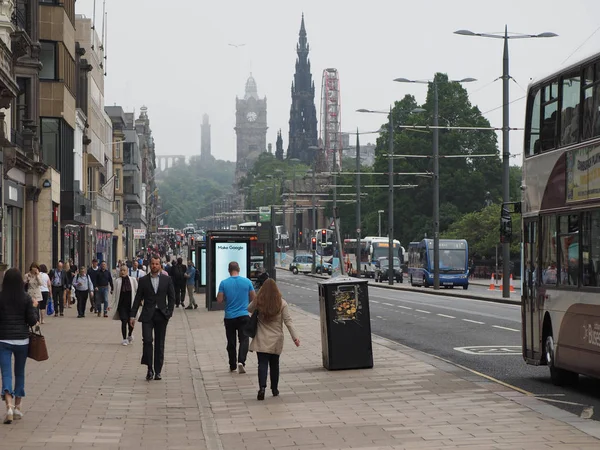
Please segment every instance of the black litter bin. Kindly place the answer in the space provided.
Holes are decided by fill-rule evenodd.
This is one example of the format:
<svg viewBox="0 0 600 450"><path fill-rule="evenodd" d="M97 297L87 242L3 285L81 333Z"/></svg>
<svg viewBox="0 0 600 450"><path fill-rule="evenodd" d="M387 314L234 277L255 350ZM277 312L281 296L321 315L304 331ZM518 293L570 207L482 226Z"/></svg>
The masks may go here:
<svg viewBox="0 0 600 450"><path fill-rule="evenodd" d="M329 370L372 368L373 362L368 287L368 281L350 277L336 277L319 283L320 318L323 360L324 367Z"/></svg>

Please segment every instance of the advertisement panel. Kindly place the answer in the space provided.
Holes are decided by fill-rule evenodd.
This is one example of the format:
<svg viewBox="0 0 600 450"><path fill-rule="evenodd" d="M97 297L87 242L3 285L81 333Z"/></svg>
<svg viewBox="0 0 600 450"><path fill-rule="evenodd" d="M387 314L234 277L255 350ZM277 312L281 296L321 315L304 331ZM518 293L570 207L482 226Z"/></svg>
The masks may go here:
<svg viewBox="0 0 600 450"><path fill-rule="evenodd" d="M207 249L202 247L201 252L201 280L200 282L201 286L206 286L207 282L207 270L206 259Z"/></svg>
<svg viewBox="0 0 600 450"><path fill-rule="evenodd" d="M248 258L248 245L244 242L238 242L232 243L224 242L215 244L215 287L217 291L221 281L229 277L228 268L229 263L233 261L238 262L240 269L240 275L247 276L248 272L247 262Z"/></svg>
<svg viewBox="0 0 600 450"><path fill-rule="evenodd" d="M146 230L144 229L133 229L133 235L134 239L145 239L146 237Z"/></svg>
<svg viewBox="0 0 600 450"><path fill-rule="evenodd" d="M567 186L566 199L567 202L572 202L596 199L600 198L600 146L595 147L588 147L567 152L566 157L566 182Z"/></svg>

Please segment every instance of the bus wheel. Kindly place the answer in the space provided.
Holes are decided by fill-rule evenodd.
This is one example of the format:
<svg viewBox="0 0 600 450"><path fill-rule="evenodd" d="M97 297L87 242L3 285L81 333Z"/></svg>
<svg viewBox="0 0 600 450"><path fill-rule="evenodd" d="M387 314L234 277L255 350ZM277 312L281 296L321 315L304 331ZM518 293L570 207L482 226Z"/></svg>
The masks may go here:
<svg viewBox="0 0 600 450"><path fill-rule="evenodd" d="M463 289L466 290L468 289L469 285L467 284L468 285L463 285Z"/></svg>
<svg viewBox="0 0 600 450"><path fill-rule="evenodd" d="M429 288L429 285L426 278L427 277L423 277L423 282L422 286L427 288L428 286Z"/></svg>
<svg viewBox="0 0 600 450"><path fill-rule="evenodd" d="M545 344L545 354L546 362L550 370L551 379L553 384L558 386L573 385L578 382L578 374L567 370L555 367L555 346L553 336L550 335L546 337Z"/></svg>
<svg viewBox="0 0 600 450"><path fill-rule="evenodd" d="M298 275L298 271L297 267L295 267L292 269L292 273L296 275L297 273Z"/></svg>

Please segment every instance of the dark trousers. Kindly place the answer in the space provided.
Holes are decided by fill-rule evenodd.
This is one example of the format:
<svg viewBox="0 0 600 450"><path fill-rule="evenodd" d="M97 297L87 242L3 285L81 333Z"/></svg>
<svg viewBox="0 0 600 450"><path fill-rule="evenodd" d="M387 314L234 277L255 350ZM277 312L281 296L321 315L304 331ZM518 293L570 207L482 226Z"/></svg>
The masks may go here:
<svg viewBox="0 0 600 450"><path fill-rule="evenodd" d="M75 293L77 301L77 307L78 315L81 316L85 316L86 308L87 301L89 292L87 290L85 291L76 290Z"/></svg>
<svg viewBox="0 0 600 450"><path fill-rule="evenodd" d="M278 389L279 375L279 365L280 355L267 353L257 352L258 362L258 373L259 387L262 389L266 389L267 383L267 372L270 367L270 373L271 389L274 390Z"/></svg>
<svg viewBox="0 0 600 450"><path fill-rule="evenodd" d="M148 370L154 369L154 373L160 373L162 369L164 361L164 349L167 325L168 321L165 317L159 310L155 310L154 314L150 322L142 322L143 353L141 363L148 366ZM154 335L154 347L153 344L153 333Z"/></svg>
<svg viewBox="0 0 600 450"><path fill-rule="evenodd" d="M186 290L186 286L185 284L181 285L176 284L174 285L175 295L175 302L176 306L180 306L179 305L183 306L184 305Z"/></svg>
<svg viewBox="0 0 600 450"><path fill-rule="evenodd" d="M63 314L64 312L64 305L63 301L64 287L60 286L52 286L52 297L54 304L55 314Z"/></svg>
<svg viewBox="0 0 600 450"><path fill-rule="evenodd" d="M245 365L245 363L247 356L249 344L249 338L243 333L243 329L249 319L249 316L243 316L235 318L229 319L224 319L224 323L226 331L227 343L227 349L230 369L234 370L239 362ZM239 350L236 361L236 334L239 341Z"/></svg>

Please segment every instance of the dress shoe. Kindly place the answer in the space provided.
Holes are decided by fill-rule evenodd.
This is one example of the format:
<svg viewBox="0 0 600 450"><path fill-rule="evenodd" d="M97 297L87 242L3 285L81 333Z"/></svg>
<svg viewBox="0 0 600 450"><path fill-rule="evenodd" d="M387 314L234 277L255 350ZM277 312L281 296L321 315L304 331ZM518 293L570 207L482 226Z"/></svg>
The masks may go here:
<svg viewBox="0 0 600 450"><path fill-rule="evenodd" d="M189 306L184 309L188 310L192 310L193 308L190 304Z"/></svg>
<svg viewBox="0 0 600 450"><path fill-rule="evenodd" d="M278 389L274 388L276 389L272 389L272 393L273 397L275 397L279 396L279 393Z"/></svg>
<svg viewBox="0 0 600 450"><path fill-rule="evenodd" d="M194 309L198 309L198 305L196 303L194 306Z"/></svg>
<svg viewBox="0 0 600 450"><path fill-rule="evenodd" d="M158 381L162 380L162 377L160 373L156 373L154 377L154 380L158 380Z"/></svg>
<svg viewBox="0 0 600 450"><path fill-rule="evenodd" d="M147 381L151 381L154 377L154 372L152 370L148 370L146 378Z"/></svg>
<svg viewBox="0 0 600 450"><path fill-rule="evenodd" d="M257 398L257 400L261 401L264 400L265 396L265 390L266 389L262 388L258 391Z"/></svg>

